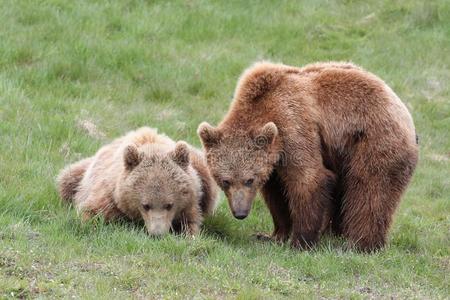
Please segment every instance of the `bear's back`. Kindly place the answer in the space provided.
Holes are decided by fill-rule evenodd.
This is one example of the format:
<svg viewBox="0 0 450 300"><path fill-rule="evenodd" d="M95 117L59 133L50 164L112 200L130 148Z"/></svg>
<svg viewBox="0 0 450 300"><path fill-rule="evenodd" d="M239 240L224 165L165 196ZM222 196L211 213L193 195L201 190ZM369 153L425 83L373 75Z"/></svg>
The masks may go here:
<svg viewBox="0 0 450 300"><path fill-rule="evenodd" d="M323 128L328 128L327 132L334 135L337 140L345 140L345 135L363 131L368 135L380 137L382 135L384 139L392 138L394 140L398 139L411 144L415 145L415 129L411 115L406 106L386 83L375 75L360 68L337 68L332 65L317 72L310 80L320 118L319 122ZM392 134L391 138L381 132L387 127Z"/></svg>
<svg viewBox="0 0 450 300"><path fill-rule="evenodd" d="M134 144L139 147L140 146L148 144L158 144L170 146L174 146L175 142L164 134L158 134L157 130L152 128L147 127L143 127L128 133L124 138L124 142L128 144Z"/></svg>
<svg viewBox="0 0 450 300"><path fill-rule="evenodd" d="M370 135L380 135L376 131L388 126L393 134L392 138L401 135L406 142L415 144L415 130L411 116L405 105L386 83L375 75L354 64L346 62L324 62L311 64L300 68L266 62L262 62L254 65L245 71L239 80L235 93L234 99L228 115L221 124L228 127L241 126L240 122L247 119L250 124L256 120L270 119L275 122L278 118L277 126L282 128L294 127L307 122L319 124L331 140L342 141L356 132L363 130ZM253 124L260 127L264 124Z"/></svg>

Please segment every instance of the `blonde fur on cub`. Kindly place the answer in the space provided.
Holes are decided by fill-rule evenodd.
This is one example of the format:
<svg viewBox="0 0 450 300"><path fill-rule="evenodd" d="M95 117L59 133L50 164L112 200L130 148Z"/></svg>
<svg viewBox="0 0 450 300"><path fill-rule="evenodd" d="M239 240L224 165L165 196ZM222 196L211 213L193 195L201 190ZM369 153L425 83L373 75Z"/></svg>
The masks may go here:
<svg viewBox="0 0 450 300"><path fill-rule="evenodd" d="M165 135L160 134L154 129L143 127L111 142L100 149L95 156L85 159L70 165L61 171L57 179L59 191L62 199L68 202L73 202L77 209L85 219L100 214L107 220L118 218L124 216L132 220L143 220L150 235L157 235L167 233L171 228L180 229L189 234L194 234L198 232L204 216L212 213L215 207L218 189L207 168L205 159L202 152L181 141L176 143Z"/></svg>

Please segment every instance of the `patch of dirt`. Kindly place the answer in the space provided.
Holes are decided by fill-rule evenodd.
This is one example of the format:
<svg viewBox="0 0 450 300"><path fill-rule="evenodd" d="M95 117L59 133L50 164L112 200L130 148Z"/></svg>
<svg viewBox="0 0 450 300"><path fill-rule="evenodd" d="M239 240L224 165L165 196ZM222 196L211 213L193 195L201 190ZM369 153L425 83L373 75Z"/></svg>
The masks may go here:
<svg viewBox="0 0 450 300"><path fill-rule="evenodd" d="M172 108L167 108L167 107L162 109L157 113L156 118L157 120L162 121L175 118L178 114L178 111Z"/></svg>
<svg viewBox="0 0 450 300"><path fill-rule="evenodd" d="M450 273L450 259L445 257L441 258L438 258L434 259L436 262L437 266L441 269L446 273Z"/></svg>
<svg viewBox="0 0 450 300"><path fill-rule="evenodd" d="M6 256L0 255L0 268L8 268L15 267L16 263L14 259L11 258Z"/></svg>
<svg viewBox="0 0 450 300"><path fill-rule="evenodd" d="M82 272L88 272L101 270L104 268L104 264L98 263L92 262L94 263L80 263L75 265L75 267L79 269Z"/></svg>
<svg viewBox="0 0 450 300"><path fill-rule="evenodd" d="M285 268L274 263L270 263L268 267L267 273L278 278L282 281L286 281L286 282L291 280L291 277L288 269Z"/></svg>
<svg viewBox="0 0 450 300"><path fill-rule="evenodd" d="M28 289L20 287L21 288L12 289L14 290L10 291L10 296L17 299L29 299L31 295L30 296L30 292Z"/></svg>
<svg viewBox="0 0 450 300"><path fill-rule="evenodd" d="M40 234L39 232L35 231L29 231L27 234L28 241L29 240L35 240L39 238Z"/></svg>
<svg viewBox="0 0 450 300"><path fill-rule="evenodd" d="M92 121L86 119L84 120L78 120L77 123L77 128L81 130L87 134L89 136L96 139L101 139L105 137L105 134L101 131L98 128Z"/></svg>
<svg viewBox="0 0 450 300"><path fill-rule="evenodd" d="M368 294L372 294L373 291L372 290L370 287L361 287L357 289L359 290L358 291L361 293Z"/></svg>

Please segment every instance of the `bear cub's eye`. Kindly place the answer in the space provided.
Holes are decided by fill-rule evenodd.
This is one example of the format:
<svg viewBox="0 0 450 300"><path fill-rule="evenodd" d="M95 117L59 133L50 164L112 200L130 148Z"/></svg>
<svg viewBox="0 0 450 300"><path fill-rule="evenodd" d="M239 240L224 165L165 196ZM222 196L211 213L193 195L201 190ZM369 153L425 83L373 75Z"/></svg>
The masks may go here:
<svg viewBox="0 0 450 300"><path fill-rule="evenodd" d="M172 209L173 205L174 204L166 204L164 207L164 209L168 210L168 211Z"/></svg>
<svg viewBox="0 0 450 300"><path fill-rule="evenodd" d="M152 206L148 204L144 204L143 207L144 210L147 211L151 210L152 208Z"/></svg>
<svg viewBox="0 0 450 300"><path fill-rule="evenodd" d="M225 189L229 188L231 184L232 183L228 180L223 180L222 183L222 187Z"/></svg>
<svg viewBox="0 0 450 300"><path fill-rule="evenodd" d="M250 187L251 187L254 181L254 179L252 178L247 180L246 180L244 184L245 186Z"/></svg>

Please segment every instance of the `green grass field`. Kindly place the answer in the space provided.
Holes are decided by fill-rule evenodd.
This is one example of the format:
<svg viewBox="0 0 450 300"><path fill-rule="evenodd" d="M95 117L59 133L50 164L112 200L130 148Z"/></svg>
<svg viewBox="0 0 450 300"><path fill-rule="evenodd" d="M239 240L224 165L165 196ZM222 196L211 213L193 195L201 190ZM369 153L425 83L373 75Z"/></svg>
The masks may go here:
<svg viewBox="0 0 450 300"><path fill-rule="evenodd" d="M1 0L0 19L0 298L237 298L241 299L280 298L389 298L448 299L450 294L450 2L446 0L368 1L137 1ZM64 165L95 153L99 146L132 129L146 125L157 128L175 139L182 139L199 146L195 128L204 120L216 124L226 112L238 77L244 68L261 58L298 66L311 62L329 60L351 60L383 78L403 100L412 112L420 139L421 150L419 167L398 211L387 248L371 256L344 250L344 242L325 236L316 251L302 252L274 244L258 242L251 237L254 232L272 230L271 218L261 200L257 201L250 217L243 221L234 220L223 199L215 216L207 220L201 235L192 241L171 235L157 241L147 237L141 226L124 223L106 224L100 220L82 224L74 211L61 203L55 189L55 176Z"/></svg>

